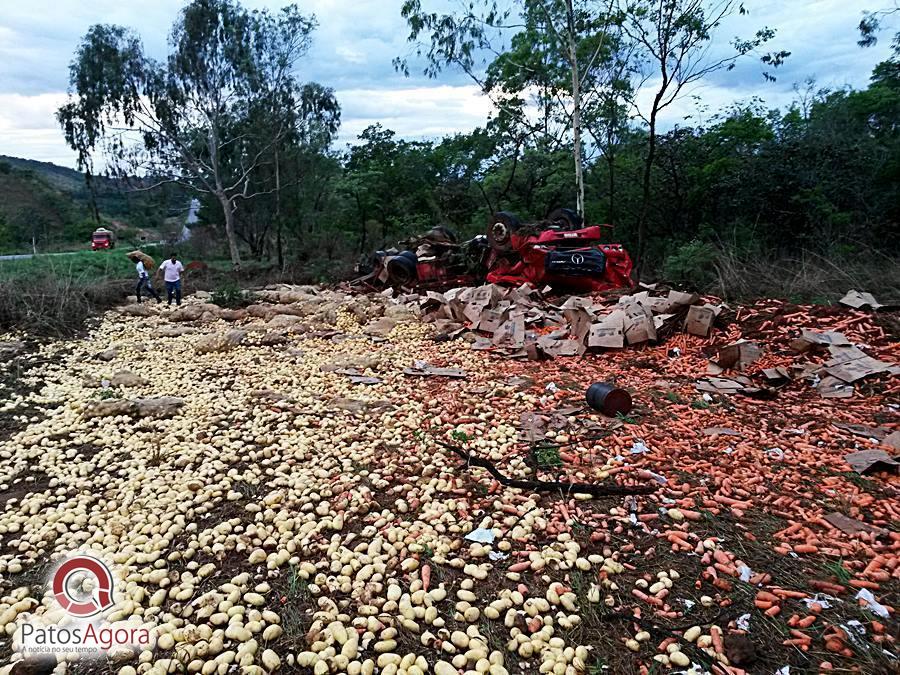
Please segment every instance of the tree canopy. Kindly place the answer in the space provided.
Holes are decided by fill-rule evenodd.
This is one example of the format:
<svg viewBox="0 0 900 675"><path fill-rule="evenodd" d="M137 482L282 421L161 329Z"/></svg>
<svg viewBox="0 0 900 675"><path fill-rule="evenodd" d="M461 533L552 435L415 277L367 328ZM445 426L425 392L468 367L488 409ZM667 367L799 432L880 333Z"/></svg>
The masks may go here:
<svg viewBox="0 0 900 675"><path fill-rule="evenodd" d="M122 176L145 175L158 176L161 182L177 182L216 198L224 216L226 236L233 265L240 266L236 211L253 198L282 188L260 178L278 149L292 136L322 143L321 133L330 139L340 115L331 92L318 86L304 86L295 78L294 65L308 50L316 19L302 15L295 4L276 12L247 10L234 0L194 0L182 10L170 33L170 53L162 64L146 56L139 37L127 27L96 25L87 32L70 68L71 98L57 113L68 143L77 152L79 165L92 174L95 151L101 151L113 172Z"/></svg>
<svg viewBox="0 0 900 675"><path fill-rule="evenodd" d="M861 251L896 254L900 196L900 43L891 58L875 66L868 87L826 90L811 81L796 85L797 99L785 109L771 109L759 97L703 113L705 119L662 124L661 115L712 73L725 78L740 58L757 63L762 94L789 53L769 27L753 24L752 4L730 0L511 0L448 6L426 0L407 0L400 11L409 28L410 52L394 60L398 71L438 78L449 68L468 74L495 106L479 128L441 138L409 140L378 122L367 127L343 150L333 148L341 117L337 94L326 85L302 81L296 69L311 47L315 21L292 5L278 12L248 11L234 0L196 0L182 9L172 30L168 57L161 63L147 57L138 36L128 28L100 25L88 31L71 64L71 98L58 112L64 133L89 175L96 173L95 162L143 190L171 182L201 194L204 221L224 231L231 259L276 260L279 271L295 270L310 280L348 273L357 255L392 245L418 231L445 224L462 237L483 232L491 213L508 209L526 220L543 218L558 207L578 208L590 222L613 223L616 237L640 259L645 277L665 277L703 288L725 259L748 264L763 257L825 256L833 264ZM870 45L889 27L896 5L872 9L859 28L862 45ZM749 31L747 37L723 39L718 30L730 15Z"/></svg>

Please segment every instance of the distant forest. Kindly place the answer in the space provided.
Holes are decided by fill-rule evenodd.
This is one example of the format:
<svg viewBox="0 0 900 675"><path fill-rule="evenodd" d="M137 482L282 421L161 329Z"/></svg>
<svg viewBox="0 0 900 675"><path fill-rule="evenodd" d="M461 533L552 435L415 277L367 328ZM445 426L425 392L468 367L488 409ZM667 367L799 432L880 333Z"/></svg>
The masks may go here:
<svg viewBox="0 0 900 675"><path fill-rule="evenodd" d="M760 63L761 92L790 53L771 30L750 25L752 40L733 42L733 52L713 64L703 59L722 19L744 7L734 3L678 0L636 3L523 0L513 3L516 23L490 13L490 5L476 2L460 14L428 13L425 0L405 2L402 12L410 27L411 56L396 59L399 72L421 69L436 79L449 69L468 73L497 104L497 112L478 129L432 141L411 141L376 123L345 150L333 147L340 122L339 92L299 77L316 23L292 5L280 13L249 12L232 0L207 0L188 5L175 20L170 57L160 63L145 57L139 36L128 28L96 25L84 38L72 64L72 97L59 113L62 129L85 172L101 174L94 164L111 168L110 179L95 178L92 186L60 190L53 172L34 170L31 180L47 182L58 198L71 197L72 208L52 207L59 224L33 203L4 209L6 243L19 247L37 227L83 239L92 217L123 218L134 228L161 223L176 202L198 193L203 203L202 220L222 236L211 238L209 255L257 259L322 278L346 273L359 256L439 224L449 226L462 238L483 232L493 211L513 211L523 220L540 219L559 206L582 209L587 221L615 225L612 236L639 257L644 276L707 288L728 271L750 277L815 261L820 268L872 265L866 280L887 278L887 288L900 288L896 262L900 244L900 41L895 38L892 57L876 66L865 89L822 89L813 80L796 86L796 100L788 109L770 110L761 99L738 104L662 131L657 116L693 84L746 58ZM110 110L124 110L144 139L129 148L103 124ZM883 16L873 12L859 27L847 26L863 47L877 40ZM159 192L137 195L121 190L111 179L131 175L162 186ZM29 166L0 164L0 181L26 180ZM656 104L637 115L636 95L650 86ZM121 66L97 72L91 66L102 56ZM231 82L227 96L211 82ZM209 59L221 48L227 59ZM60 180L78 182L67 172Z"/></svg>

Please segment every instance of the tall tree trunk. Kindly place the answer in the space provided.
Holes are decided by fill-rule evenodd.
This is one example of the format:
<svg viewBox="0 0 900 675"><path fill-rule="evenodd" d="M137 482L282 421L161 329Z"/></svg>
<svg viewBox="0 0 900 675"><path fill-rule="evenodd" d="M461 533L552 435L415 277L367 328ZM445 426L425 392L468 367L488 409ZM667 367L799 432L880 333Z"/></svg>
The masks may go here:
<svg viewBox="0 0 900 675"><path fill-rule="evenodd" d="M89 195L89 205L93 219L97 225L101 225L101 221L98 207L96 199L96 187L90 170L85 172L85 180Z"/></svg>
<svg viewBox="0 0 900 675"><path fill-rule="evenodd" d="M650 117L649 124L648 153L645 160L642 185L642 202L638 224L638 254L637 275L638 281L644 268L644 261L646 249L649 210L651 194L651 188L652 168L655 160L656 148L656 121L659 103L663 92L659 92L654 102Z"/></svg>
<svg viewBox="0 0 900 675"><path fill-rule="evenodd" d="M615 191L616 187L615 178L615 147L614 142L615 130L618 129L618 112L617 108L614 104L612 107L612 118L607 127L607 135L606 156L608 163L609 216L609 224L614 226L617 220L616 211Z"/></svg>
<svg viewBox="0 0 900 675"><path fill-rule="evenodd" d="M236 236L235 221L235 207L230 199L222 193L216 196L218 196L224 212L226 233L233 269L236 271L240 269L241 265L240 253Z"/></svg>
<svg viewBox="0 0 900 675"><path fill-rule="evenodd" d="M572 0L566 0L568 24L568 32L570 59L572 73L573 103L574 107L573 116L573 140L574 146L573 150L575 166L577 211L579 215L584 215L584 207L585 193L581 149L581 99L580 82L575 34L575 25L573 4Z"/></svg>
<svg viewBox="0 0 900 675"><path fill-rule="evenodd" d="M607 158L608 164L608 181L609 203L609 225L615 225L616 219L615 186L615 157L613 154L609 154Z"/></svg>
<svg viewBox="0 0 900 675"><path fill-rule="evenodd" d="M276 221L276 244L278 265L280 273L284 274L284 261L282 235L282 226L281 207L280 192L281 188L280 175L279 153L276 146L274 154L275 164L275 178L276 184L275 191L276 209L275 207Z"/></svg>

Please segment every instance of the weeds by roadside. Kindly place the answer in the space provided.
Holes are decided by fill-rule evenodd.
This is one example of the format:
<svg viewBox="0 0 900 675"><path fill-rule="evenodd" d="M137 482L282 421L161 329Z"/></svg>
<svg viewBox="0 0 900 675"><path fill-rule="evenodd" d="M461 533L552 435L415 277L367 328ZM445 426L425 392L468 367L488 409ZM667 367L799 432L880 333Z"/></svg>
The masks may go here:
<svg viewBox="0 0 900 675"><path fill-rule="evenodd" d="M246 292L238 285L232 282L221 285L211 293L211 302L216 305L223 308L236 309L244 307L254 302L254 298L253 294Z"/></svg>
<svg viewBox="0 0 900 675"><path fill-rule="evenodd" d="M877 250L866 247L840 259L834 259L810 252L797 257L784 258L762 257L740 257L732 251L723 251L717 256L715 264L716 280L704 289L726 300L749 300L765 297L781 298L796 302L808 302L826 304L837 300L851 288L872 293L884 303L900 301L900 261Z"/></svg>
<svg viewBox="0 0 900 675"><path fill-rule="evenodd" d="M125 281L106 281L99 283L72 276L63 276L31 281L0 281L0 330L17 329L32 335L41 336L68 337L77 332L87 318L114 306L124 299L130 287L130 283Z"/></svg>

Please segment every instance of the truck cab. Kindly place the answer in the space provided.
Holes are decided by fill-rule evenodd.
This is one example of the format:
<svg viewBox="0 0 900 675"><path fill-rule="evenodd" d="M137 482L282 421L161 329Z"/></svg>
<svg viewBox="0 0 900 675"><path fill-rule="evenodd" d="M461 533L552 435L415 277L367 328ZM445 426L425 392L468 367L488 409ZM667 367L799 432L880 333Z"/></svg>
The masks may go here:
<svg viewBox="0 0 900 675"><path fill-rule="evenodd" d="M113 232L104 228L99 228L92 233L91 250L113 249L115 245L115 236Z"/></svg>

